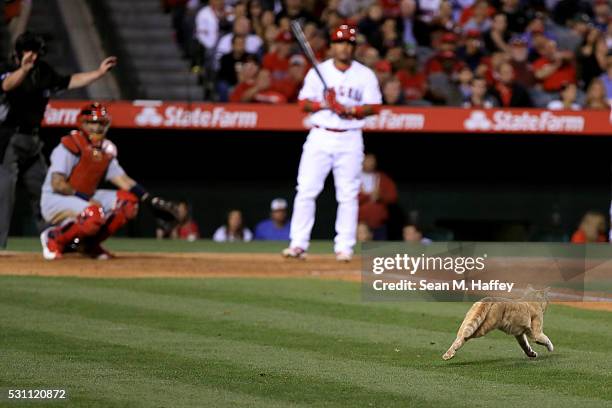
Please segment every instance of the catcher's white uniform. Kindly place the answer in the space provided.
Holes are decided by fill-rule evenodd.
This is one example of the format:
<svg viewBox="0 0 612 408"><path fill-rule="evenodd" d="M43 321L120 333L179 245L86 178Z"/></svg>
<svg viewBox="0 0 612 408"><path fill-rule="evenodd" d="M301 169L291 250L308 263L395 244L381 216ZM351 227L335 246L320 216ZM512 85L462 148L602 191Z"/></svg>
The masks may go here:
<svg viewBox="0 0 612 408"><path fill-rule="evenodd" d="M324 109L312 114L310 120L313 126L304 145L298 171L297 188L291 225L290 248L308 249L315 213L315 200L323 188L325 180L331 169L333 173L338 207L335 227L336 233L334 250L338 254L352 255L356 239L356 231L358 215L358 195L360 184L360 174L363 157L363 146L362 129L365 123L365 119L349 119L341 117L329 109ZM382 104L382 99L377 78L371 69L353 60L348 70L340 71L334 64L333 59L329 59L317 65L328 86L336 91L336 100L345 107ZM324 102L324 86L314 70L310 69L297 99Z"/></svg>

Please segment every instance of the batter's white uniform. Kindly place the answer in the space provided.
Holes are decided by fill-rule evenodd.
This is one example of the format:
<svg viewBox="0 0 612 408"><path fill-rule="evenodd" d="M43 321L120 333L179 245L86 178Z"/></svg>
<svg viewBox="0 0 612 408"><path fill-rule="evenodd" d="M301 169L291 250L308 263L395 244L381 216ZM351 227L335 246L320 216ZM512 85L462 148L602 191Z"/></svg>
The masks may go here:
<svg viewBox="0 0 612 408"><path fill-rule="evenodd" d="M345 119L326 108L312 114L311 118L312 128L304 145L298 171L297 188L291 225L290 236L291 240L290 247L307 250L315 217L315 200L323 188L325 180L331 169L333 175L338 205L335 228L336 232L334 249L336 253L352 254L356 239L356 232L358 216L358 196L363 156L363 146L362 129L365 123L365 119ZM354 60L345 72L336 68L331 58L317 66L328 86L336 91L336 100L344 106L377 105L382 103L378 80L373 71ZM305 78L303 87L298 96L298 100L324 101L324 86L314 70L310 69Z"/></svg>

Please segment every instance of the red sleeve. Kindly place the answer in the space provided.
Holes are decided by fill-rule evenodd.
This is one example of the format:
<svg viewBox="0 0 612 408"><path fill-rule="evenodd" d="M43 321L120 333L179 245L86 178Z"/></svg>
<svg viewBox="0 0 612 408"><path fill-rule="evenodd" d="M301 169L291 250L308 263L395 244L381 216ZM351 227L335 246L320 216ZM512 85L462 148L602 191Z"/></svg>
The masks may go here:
<svg viewBox="0 0 612 408"><path fill-rule="evenodd" d="M370 194L360 191L358 195L358 199L359 205L360 205L366 202L370 201Z"/></svg>
<svg viewBox="0 0 612 408"><path fill-rule="evenodd" d="M229 101L234 103L238 103L242 102L241 99L245 91L249 89L252 85L251 85L244 83L240 83L234 88L229 97Z"/></svg>
<svg viewBox="0 0 612 408"><path fill-rule="evenodd" d="M315 112L321 110L322 106L322 104L318 102L309 100L307 99L301 99L303 100L298 100L298 104L301 110L305 112ZM309 102L311 109L312 110L306 110L306 106Z"/></svg>
<svg viewBox="0 0 612 408"><path fill-rule="evenodd" d="M379 174L380 178L379 193L380 199L383 203L387 204L391 204L397 202L398 195L396 186L392 179L384 173L380 172Z"/></svg>
<svg viewBox="0 0 612 408"><path fill-rule="evenodd" d="M547 65L548 61L544 58L540 58L533 62L532 66L534 71L536 71Z"/></svg>
<svg viewBox="0 0 612 408"><path fill-rule="evenodd" d="M273 53L266 53L262 61L262 68L265 69L272 71L275 70L276 67L274 55Z"/></svg>
<svg viewBox="0 0 612 408"><path fill-rule="evenodd" d="M586 243L586 238L584 234L581 230L577 230L572 236L571 238L571 242L574 243L578 244L582 244Z"/></svg>

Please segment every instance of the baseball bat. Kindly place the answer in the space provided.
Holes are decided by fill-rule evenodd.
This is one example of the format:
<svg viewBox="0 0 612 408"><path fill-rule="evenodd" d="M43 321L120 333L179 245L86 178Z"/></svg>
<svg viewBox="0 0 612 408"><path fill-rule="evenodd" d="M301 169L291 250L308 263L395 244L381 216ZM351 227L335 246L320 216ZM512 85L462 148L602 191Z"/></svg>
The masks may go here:
<svg viewBox="0 0 612 408"><path fill-rule="evenodd" d="M318 62L310 45L307 41L299 23L297 20L292 20L290 24L291 29L301 49L313 67L315 71L322 83L325 91L327 91L328 87L321 73L318 68Z"/></svg>

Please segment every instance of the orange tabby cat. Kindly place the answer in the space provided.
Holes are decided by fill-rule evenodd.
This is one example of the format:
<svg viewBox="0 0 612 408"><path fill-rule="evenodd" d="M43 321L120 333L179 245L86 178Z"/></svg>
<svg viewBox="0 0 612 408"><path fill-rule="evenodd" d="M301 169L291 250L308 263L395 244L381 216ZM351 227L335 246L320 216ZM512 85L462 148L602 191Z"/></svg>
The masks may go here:
<svg viewBox="0 0 612 408"><path fill-rule="evenodd" d="M537 354L531 347L528 341L528 337L534 340L538 344L546 346L551 353L554 348L552 342L543 332L543 315L548 304L548 288L541 290L536 290L529 285L522 299L510 299L494 297L487 297L475 303L467 313L458 331L456 339L448 350L442 357L445 361L453 358L457 350L461 348L467 340L483 336L495 329L499 329L510 335L514 335L519 344L527 356L531 358L536 358Z"/></svg>

